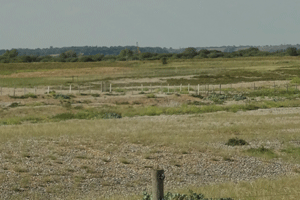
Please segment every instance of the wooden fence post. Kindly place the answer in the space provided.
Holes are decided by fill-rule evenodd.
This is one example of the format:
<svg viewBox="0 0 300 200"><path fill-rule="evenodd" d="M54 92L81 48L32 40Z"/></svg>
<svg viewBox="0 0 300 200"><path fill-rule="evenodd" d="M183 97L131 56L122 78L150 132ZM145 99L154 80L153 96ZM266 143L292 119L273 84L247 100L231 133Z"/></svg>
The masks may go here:
<svg viewBox="0 0 300 200"><path fill-rule="evenodd" d="M101 82L101 92L103 92L103 82Z"/></svg>
<svg viewBox="0 0 300 200"><path fill-rule="evenodd" d="M2 86L1 88L1 97L2 95Z"/></svg>
<svg viewBox="0 0 300 200"><path fill-rule="evenodd" d="M197 92L198 96L200 92L200 87L198 83L198 94Z"/></svg>
<svg viewBox="0 0 300 200"><path fill-rule="evenodd" d="M70 85L69 89L69 93L71 93L72 89L72 85Z"/></svg>
<svg viewBox="0 0 300 200"><path fill-rule="evenodd" d="M48 85L48 90L47 92L49 95L50 91L50 87Z"/></svg>
<svg viewBox="0 0 300 200"><path fill-rule="evenodd" d="M221 83L220 85L220 95L221 93Z"/></svg>
<svg viewBox="0 0 300 200"><path fill-rule="evenodd" d="M190 84L188 84L188 93L190 90Z"/></svg>
<svg viewBox="0 0 300 200"><path fill-rule="evenodd" d="M152 172L152 186L153 200L163 200L164 196L164 178L165 180L164 170L153 169Z"/></svg>
<svg viewBox="0 0 300 200"><path fill-rule="evenodd" d="M182 90L182 83L180 86L180 93Z"/></svg>

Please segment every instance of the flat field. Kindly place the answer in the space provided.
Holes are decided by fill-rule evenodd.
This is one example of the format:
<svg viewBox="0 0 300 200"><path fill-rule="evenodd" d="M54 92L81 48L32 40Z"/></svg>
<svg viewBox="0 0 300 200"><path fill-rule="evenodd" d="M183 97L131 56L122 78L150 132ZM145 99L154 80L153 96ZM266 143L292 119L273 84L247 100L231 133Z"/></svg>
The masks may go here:
<svg viewBox="0 0 300 200"><path fill-rule="evenodd" d="M143 191L151 192L151 169L157 167L165 169L165 191L184 193L191 189L210 198L231 197L235 199L300 199L300 165L300 103L298 86L300 70L300 59L292 57L275 57L270 58L256 57L239 59L214 59L171 61L166 65L153 61L108 62L90 63L54 63L0 64L0 85L2 94L0 100L0 199L142 199ZM103 86L113 85L112 93ZM68 91L70 84L74 87L73 92Z"/></svg>

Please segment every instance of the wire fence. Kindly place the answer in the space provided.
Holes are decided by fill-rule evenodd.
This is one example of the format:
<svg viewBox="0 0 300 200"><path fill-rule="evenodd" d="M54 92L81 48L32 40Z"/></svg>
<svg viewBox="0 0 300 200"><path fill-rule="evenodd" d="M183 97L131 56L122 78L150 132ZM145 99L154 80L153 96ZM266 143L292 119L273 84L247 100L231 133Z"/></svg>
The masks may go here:
<svg viewBox="0 0 300 200"><path fill-rule="evenodd" d="M259 93L259 91L266 91L269 93L273 93L275 94L279 92L282 94L291 92L294 93L299 93L299 87L297 83L293 85L286 82L253 82L234 84L196 84L198 85L186 84L172 85L163 83L145 84L141 84L137 83L133 84L114 84L109 82L105 82L101 82L85 84L71 84L67 86L63 85L59 86L42 86L17 88L5 87L0 87L0 96L8 95L9 96L19 96L29 94L33 94L37 95L48 94L52 92L64 94L93 94L100 93L123 94L132 95L152 93L155 94L170 94L174 93L185 94L196 94L194 95L206 94L208 95L213 93L222 94L226 93L237 94L241 94L255 91Z"/></svg>

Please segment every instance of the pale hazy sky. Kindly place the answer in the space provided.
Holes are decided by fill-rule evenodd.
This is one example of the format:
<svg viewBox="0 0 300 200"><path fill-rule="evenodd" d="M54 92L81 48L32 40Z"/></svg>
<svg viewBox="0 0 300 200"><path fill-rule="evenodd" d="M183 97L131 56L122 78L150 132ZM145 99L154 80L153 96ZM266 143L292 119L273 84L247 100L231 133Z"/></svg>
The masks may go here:
<svg viewBox="0 0 300 200"><path fill-rule="evenodd" d="M233 45L261 45L294 44L300 43L300 0L294 0L0 0L0 49L23 48L42 48L70 46L117 46L134 45L137 41L141 47L149 46L170 47L176 48L183 47L191 47Z"/></svg>

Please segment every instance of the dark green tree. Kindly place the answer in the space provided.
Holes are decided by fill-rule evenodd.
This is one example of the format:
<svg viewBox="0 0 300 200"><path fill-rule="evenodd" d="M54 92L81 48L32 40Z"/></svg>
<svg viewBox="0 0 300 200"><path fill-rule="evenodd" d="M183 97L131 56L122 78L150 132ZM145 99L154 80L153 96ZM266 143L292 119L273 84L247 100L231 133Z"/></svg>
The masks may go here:
<svg viewBox="0 0 300 200"><path fill-rule="evenodd" d="M181 53L187 58L192 58L198 54L196 49L191 47L187 48Z"/></svg>
<svg viewBox="0 0 300 200"><path fill-rule="evenodd" d="M10 58L14 58L18 56L18 53L16 49L12 49L11 51L7 50L6 51L3 55L5 57L6 57L10 59Z"/></svg>
<svg viewBox="0 0 300 200"><path fill-rule="evenodd" d="M129 49L125 49L120 52L119 57L124 58L131 58L133 55L133 51L132 51Z"/></svg>
<svg viewBox="0 0 300 200"><path fill-rule="evenodd" d="M298 55L297 48L293 47L290 47L286 49L286 51L287 55L292 56L297 56Z"/></svg>

